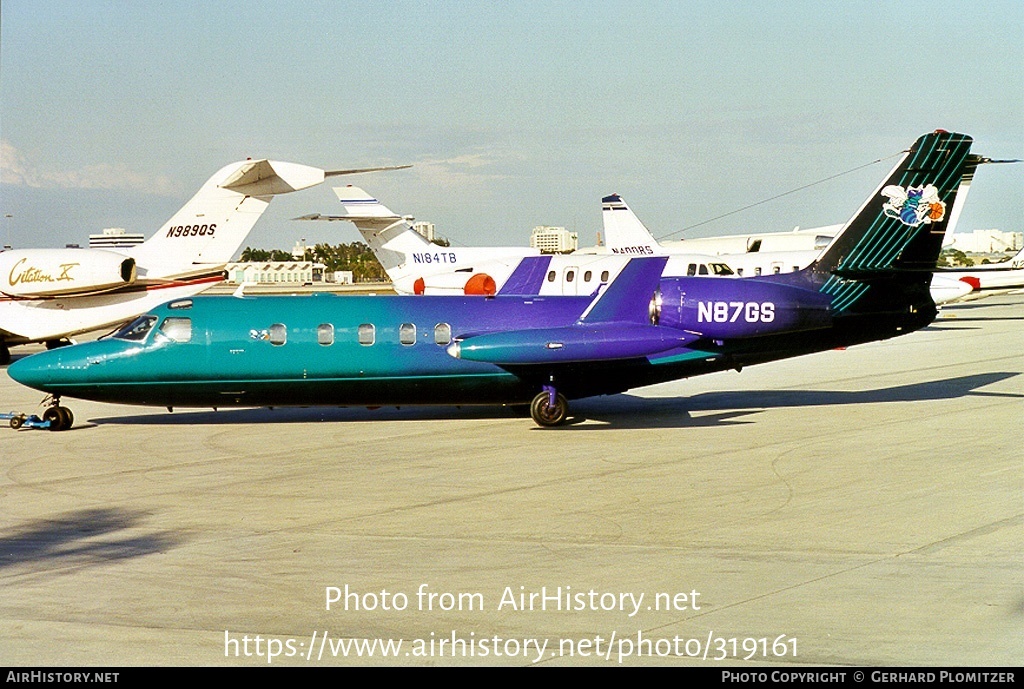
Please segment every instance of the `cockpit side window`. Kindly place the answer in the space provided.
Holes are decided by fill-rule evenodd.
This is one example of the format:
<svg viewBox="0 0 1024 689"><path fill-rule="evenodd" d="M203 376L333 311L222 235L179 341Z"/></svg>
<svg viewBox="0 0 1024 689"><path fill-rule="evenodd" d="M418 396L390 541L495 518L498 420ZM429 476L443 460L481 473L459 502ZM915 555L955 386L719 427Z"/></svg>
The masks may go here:
<svg viewBox="0 0 1024 689"><path fill-rule="evenodd" d="M113 338L132 341L140 341L144 340L158 319L152 315L143 315L123 327L112 335Z"/></svg>
<svg viewBox="0 0 1024 689"><path fill-rule="evenodd" d="M166 336L173 341L181 343L186 343L190 341L192 336L192 323L190 318L169 317L164 320L159 329L160 333Z"/></svg>

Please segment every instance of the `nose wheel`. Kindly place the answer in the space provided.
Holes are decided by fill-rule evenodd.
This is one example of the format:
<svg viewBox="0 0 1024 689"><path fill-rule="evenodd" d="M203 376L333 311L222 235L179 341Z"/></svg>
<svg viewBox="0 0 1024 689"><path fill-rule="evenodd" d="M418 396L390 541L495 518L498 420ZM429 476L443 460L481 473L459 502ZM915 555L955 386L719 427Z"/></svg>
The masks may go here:
<svg viewBox="0 0 1024 689"><path fill-rule="evenodd" d="M530 406L531 417L539 426L550 427L564 423L568 415L568 402L565 397L550 386L545 386L544 390L536 395Z"/></svg>
<svg viewBox="0 0 1024 689"><path fill-rule="evenodd" d="M41 420L50 422L49 429L52 431L61 431L69 429L73 426L74 420L74 416L70 409L60 405L60 401L58 397L51 398L51 404L43 413Z"/></svg>

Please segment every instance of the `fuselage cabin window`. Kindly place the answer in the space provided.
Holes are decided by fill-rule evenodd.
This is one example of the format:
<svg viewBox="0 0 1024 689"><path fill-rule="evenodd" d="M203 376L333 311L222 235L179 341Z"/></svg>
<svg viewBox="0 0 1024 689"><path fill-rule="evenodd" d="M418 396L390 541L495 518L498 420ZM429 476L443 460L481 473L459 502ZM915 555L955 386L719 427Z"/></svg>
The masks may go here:
<svg viewBox="0 0 1024 689"><path fill-rule="evenodd" d="M446 323L438 323L434 329L434 340L437 345L448 345L451 341L451 326Z"/></svg>
<svg viewBox="0 0 1024 689"><path fill-rule="evenodd" d="M358 326L358 343L365 346L372 346L375 342L375 326L372 324L367 324L365 323Z"/></svg>
<svg viewBox="0 0 1024 689"><path fill-rule="evenodd" d="M416 325L409 323L404 323L400 325L399 332L399 337L401 345L413 345L416 340Z"/></svg>
<svg viewBox="0 0 1024 689"><path fill-rule="evenodd" d="M285 344L287 340L287 328L284 324L276 323L270 326L269 333L269 338L272 345L281 346Z"/></svg>
<svg viewBox="0 0 1024 689"><path fill-rule="evenodd" d="M317 328L317 341L319 345L329 346L334 343L334 326L331 324L320 324Z"/></svg>

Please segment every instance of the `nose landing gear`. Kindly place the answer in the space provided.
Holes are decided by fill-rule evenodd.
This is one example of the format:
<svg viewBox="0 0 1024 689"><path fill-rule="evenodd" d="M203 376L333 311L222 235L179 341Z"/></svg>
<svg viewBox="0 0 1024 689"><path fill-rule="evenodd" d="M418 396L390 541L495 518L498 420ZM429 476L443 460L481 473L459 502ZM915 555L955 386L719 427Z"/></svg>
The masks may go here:
<svg viewBox="0 0 1024 689"><path fill-rule="evenodd" d="M551 427L564 423L568 415L568 400L551 385L545 385L543 390L535 396L530 406L531 417L540 426Z"/></svg>
<svg viewBox="0 0 1024 689"><path fill-rule="evenodd" d="M7 420L10 427L15 430L23 428L34 429L47 429L53 431L59 431L66 430L72 427L74 420L71 410L59 405L59 398L49 397L43 403L51 405L43 412L42 417L32 414L28 414L16 412L0 413L0 420Z"/></svg>
<svg viewBox="0 0 1024 689"><path fill-rule="evenodd" d="M50 405L43 413L42 417L43 421L50 421L49 430L54 431L60 431L70 429L74 422L74 416L70 409L66 407L60 406L60 399L57 395L49 398Z"/></svg>

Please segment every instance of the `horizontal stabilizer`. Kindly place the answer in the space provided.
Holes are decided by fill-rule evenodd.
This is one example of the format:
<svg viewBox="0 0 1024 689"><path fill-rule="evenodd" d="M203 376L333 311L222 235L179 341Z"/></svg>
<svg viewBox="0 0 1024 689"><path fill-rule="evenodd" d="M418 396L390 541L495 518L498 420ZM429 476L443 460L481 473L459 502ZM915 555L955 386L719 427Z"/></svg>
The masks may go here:
<svg viewBox="0 0 1024 689"><path fill-rule="evenodd" d="M393 222L403 220L401 216L385 215L356 214L334 215L329 215L314 213L292 218L292 220L303 221L341 222L341 221L365 224L385 220Z"/></svg>
<svg viewBox="0 0 1024 689"><path fill-rule="evenodd" d="M352 218L378 218L401 219L395 214L382 204L375 198L362 189L354 186L345 187L335 187L334 191L340 201L345 208L346 215Z"/></svg>
<svg viewBox="0 0 1024 689"><path fill-rule="evenodd" d="M353 169L333 170L325 172L325 177L339 176L344 175L366 173L371 172L399 170L411 168L413 166L408 164L406 165L377 167Z"/></svg>
<svg viewBox="0 0 1024 689"><path fill-rule="evenodd" d="M249 196L267 196L291 192L317 185L324 181L325 172L320 169L298 164L263 160L247 161L239 165L219 186Z"/></svg>

